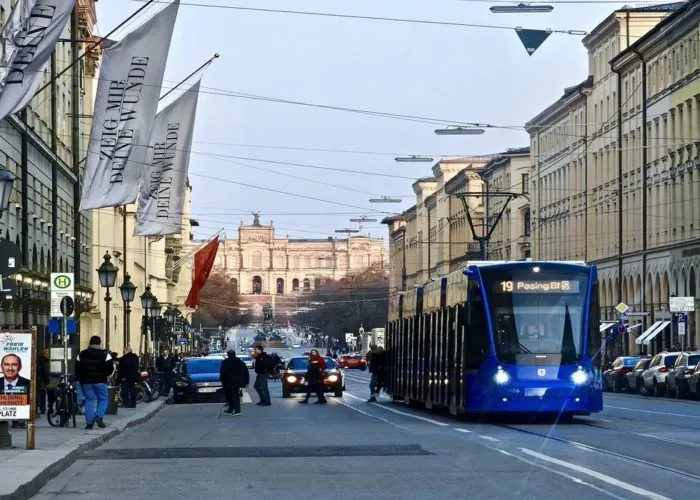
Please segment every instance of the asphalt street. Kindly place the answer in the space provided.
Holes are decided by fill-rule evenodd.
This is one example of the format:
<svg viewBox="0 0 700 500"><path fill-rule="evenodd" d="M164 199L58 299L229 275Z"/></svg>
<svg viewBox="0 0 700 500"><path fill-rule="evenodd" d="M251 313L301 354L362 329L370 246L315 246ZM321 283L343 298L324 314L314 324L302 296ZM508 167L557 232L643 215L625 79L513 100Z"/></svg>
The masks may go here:
<svg viewBox="0 0 700 500"><path fill-rule="evenodd" d="M318 499L436 498L569 499L629 498L676 499L698 498L700 482L700 403L627 395L606 395L604 412L594 416L578 418L561 426L548 422L523 423L513 420L475 422L395 405L382 397L378 403L367 403L369 373L351 370L347 375L347 389L343 398L329 398L329 405L300 405L298 397L282 400L280 383L271 383L272 407L244 404L242 417L219 417L220 403L170 405L144 425L129 430L96 450L85 453L72 467L50 481L34 499L78 498L93 499L257 498Z"/></svg>

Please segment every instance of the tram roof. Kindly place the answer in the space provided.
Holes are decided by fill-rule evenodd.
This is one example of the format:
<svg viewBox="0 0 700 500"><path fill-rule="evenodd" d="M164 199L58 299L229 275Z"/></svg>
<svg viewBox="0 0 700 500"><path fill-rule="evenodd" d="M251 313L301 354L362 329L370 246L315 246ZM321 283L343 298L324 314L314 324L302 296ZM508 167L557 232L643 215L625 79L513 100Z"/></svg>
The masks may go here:
<svg viewBox="0 0 700 500"><path fill-rule="evenodd" d="M558 260L554 261L516 260L512 260L510 261L467 261L465 267L467 268L471 266L481 267L512 264L528 264L532 265L543 264L574 265L579 266L587 266L588 264L584 261L564 261Z"/></svg>

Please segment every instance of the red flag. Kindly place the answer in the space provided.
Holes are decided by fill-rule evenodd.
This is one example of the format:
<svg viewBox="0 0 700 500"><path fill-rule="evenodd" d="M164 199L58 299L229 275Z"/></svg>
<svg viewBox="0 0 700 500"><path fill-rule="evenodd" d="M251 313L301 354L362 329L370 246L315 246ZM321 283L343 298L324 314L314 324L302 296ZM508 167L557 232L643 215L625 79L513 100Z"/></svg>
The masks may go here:
<svg viewBox="0 0 700 500"><path fill-rule="evenodd" d="M218 250L219 240L218 234L206 245L201 249L195 253L194 260L194 274L192 286L185 303L188 308L194 308L200 304L200 291L204 286L209 276Z"/></svg>

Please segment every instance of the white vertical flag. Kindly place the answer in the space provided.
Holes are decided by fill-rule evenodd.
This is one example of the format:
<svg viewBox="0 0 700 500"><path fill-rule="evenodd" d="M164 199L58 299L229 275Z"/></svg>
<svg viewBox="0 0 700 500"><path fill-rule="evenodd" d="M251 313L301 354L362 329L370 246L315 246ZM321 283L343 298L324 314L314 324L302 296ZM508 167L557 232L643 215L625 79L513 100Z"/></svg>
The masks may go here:
<svg viewBox="0 0 700 500"><path fill-rule="evenodd" d="M104 51L93 114L92 126L83 181L80 211L99 208L119 206L132 203L136 200L148 156L147 146L155 117L168 53L179 6L179 0L175 0L145 23L118 42Z"/></svg>
<svg viewBox="0 0 700 500"><path fill-rule="evenodd" d="M151 135L149 156L150 160L140 192L134 234L140 236L151 236L175 234L181 233L182 221L190 156L200 84L201 79L188 90L164 109L157 114Z"/></svg>
<svg viewBox="0 0 700 500"><path fill-rule="evenodd" d="M0 97L0 120L22 109L29 104L42 81L45 68L66 25L70 19L76 0L20 0L15 6L2 32L3 42L2 65Z"/></svg>

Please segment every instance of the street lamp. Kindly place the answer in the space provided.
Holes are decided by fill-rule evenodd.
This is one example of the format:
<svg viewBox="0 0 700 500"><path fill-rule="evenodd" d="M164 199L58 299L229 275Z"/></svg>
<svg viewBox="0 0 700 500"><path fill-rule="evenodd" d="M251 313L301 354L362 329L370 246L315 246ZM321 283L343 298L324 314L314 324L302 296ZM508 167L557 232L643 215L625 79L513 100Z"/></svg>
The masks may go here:
<svg viewBox="0 0 700 500"><path fill-rule="evenodd" d="M352 218L348 220L351 222L355 222L359 223L368 222L377 222L377 219L373 219L363 216L360 218Z"/></svg>
<svg viewBox="0 0 700 500"><path fill-rule="evenodd" d="M414 155L410 155L412 156L400 157L396 157L395 160L397 162L423 162L427 163L432 162L435 160L433 158Z"/></svg>
<svg viewBox="0 0 700 500"><path fill-rule="evenodd" d="M460 126L456 127L449 127L442 129L436 129L435 132L436 135L480 135L485 133L485 130L483 128L473 127L465 127Z"/></svg>
<svg viewBox="0 0 700 500"><path fill-rule="evenodd" d="M150 308L150 313L152 320L152 332L154 344L154 354L157 356L159 353L159 349L158 338L156 330L156 325L157 319L161 317L162 311L161 313L162 306L154 296L154 300Z"/></svg>
<svg viewBox="0 0 700 500"><path fill-rule="evenodd" d="M380 198L374 198L369 200L370 203L401 203L402 200L398 198L392 198L388 196L383 196Z"/></svg>
<svg viewBox="0 0 700 500"><path fill-rule="evenodd" d="M144 293L140 297L141 304L143 312L142 333L144 337L145 349L145 354L147 358L148 352L148 318L149 312L152 306L156 299L152 293L150 284L146 285Z"/></svg>
<svg viewBox="0 0 700 500"><path fill-rule="evenodd" d="M118 270L111 262L111 257L108 251L106 252L103 263L97 270L100 286L106 289L106 294L104 299L106 304L105 335L105 347L107 350L109 346L110 330L110 303L112 299L109 292L110 288L115 286Z"/></svg>
<svg viewBox="0 0 700 500"><path fill-rule="evenodd" d="M494 13L546 13L550 12L555 8L551 5L535 5L523 3L519 3L518 5L511 5L496 6L490 7L490 11Z"/></svg>
<svg viewBox="0 0 700 500"><path fill-rule="evenodd" d="M135 299L136 287L130 280L130 275L127 273L123 282L119 287L122 299L125 305L125 314L124 337L124 347L130 344L130 317L131 309L130 304Z"/></svg>
<svg viewBox="0 0 700 500"><path fill-rule="evenodd" d="M13 188L13 184L15 180L15 176L12 173L5 169L0 169L0 217L3 211L8 207Z"/></svg>
<svg viewBox="0 0 700 500"><path fill-rule="evenodd" d="M345 229L338 229L334 231L337 233L343 233L350 234L359 233L360 231L356 229L347 228Z"/></svg>

